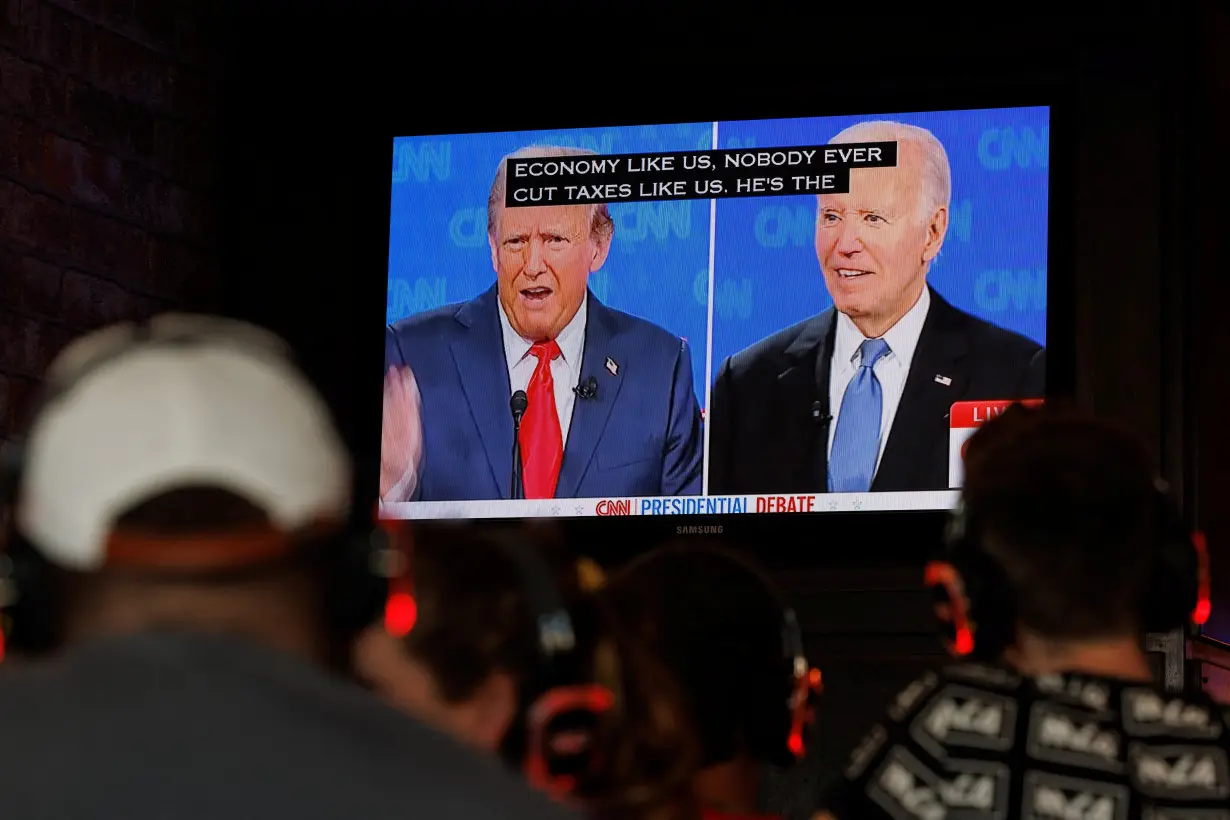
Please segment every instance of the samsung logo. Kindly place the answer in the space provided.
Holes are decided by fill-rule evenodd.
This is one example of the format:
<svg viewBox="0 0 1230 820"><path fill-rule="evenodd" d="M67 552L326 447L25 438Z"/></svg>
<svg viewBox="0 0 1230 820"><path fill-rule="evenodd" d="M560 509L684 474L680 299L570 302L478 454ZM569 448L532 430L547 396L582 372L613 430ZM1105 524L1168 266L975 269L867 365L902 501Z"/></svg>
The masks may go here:
<svg viewBox="0 0 1230 820"><path fill-rule="evenodd" d="M720 525L699 526L694 525L692 526L680 526L676 527L676 535L697 535L722 534L724 526Z"/></svg>

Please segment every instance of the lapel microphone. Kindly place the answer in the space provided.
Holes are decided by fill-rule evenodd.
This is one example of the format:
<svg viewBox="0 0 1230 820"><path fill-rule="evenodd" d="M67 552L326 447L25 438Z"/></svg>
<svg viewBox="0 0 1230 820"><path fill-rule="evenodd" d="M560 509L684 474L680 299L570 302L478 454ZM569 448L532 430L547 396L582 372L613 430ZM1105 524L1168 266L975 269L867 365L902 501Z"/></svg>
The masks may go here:
<svg viewBox="0 0 1230 820"><path fill-rule="evenodd" d="M831 414L824 413L824 409L821 401L816 401L812 403L811 412L811 417L815 425L827 426L831 422L832 418Z"/></svg>
<svg viewBox="0 0 1230 820"><path fill-rule="evenodd" d="M581 399L586 400L596 399L598 383L596 378L592 376L585 381L572 388L573 392Z"/></svg>

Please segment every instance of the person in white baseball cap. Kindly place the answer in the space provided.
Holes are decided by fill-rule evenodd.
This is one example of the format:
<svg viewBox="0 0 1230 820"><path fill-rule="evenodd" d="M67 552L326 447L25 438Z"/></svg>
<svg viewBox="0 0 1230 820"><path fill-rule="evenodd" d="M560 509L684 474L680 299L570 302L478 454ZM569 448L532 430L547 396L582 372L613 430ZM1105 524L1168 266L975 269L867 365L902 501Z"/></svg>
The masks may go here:
<svg viewBox="0 0 1230 820"><path fill-rule="evenodd" d="M377 617L387 581L377 575L379 538L346 536L352 497L351 460L322 399L294 365L282 340L242 322L192 315L163 315L148 322L107 327L70 345L49 368L46 389L24 439L5 452L5 541L0 546L0 621L14 655L0 664L0 813L8 820L38 817L200 818L263 816L325 817L462 816L503 818L562 817L560 810L490 762L389 707L329 666L350 649L339 640Z"/></svg>
<svg viewBox="0 0 1230 820"><path fill-rule="evenodd" d="M311 592L291 558L339 531L348 519L352 491L350 458L325 405L294 365L280 339L246 323L209 317L170 314L145 323L112 326L73 342L51 365L43 398L23 444L7 457L15 531L52 570L33 583L59 586L57 612L12 617L15 636L42 620L44 638L74 639L143 625L208 625L253 634L282 647L318 655L325 651L319 619L310 607L286 607L287 601ZM17 547L8 563L26 560Z"/></svg>

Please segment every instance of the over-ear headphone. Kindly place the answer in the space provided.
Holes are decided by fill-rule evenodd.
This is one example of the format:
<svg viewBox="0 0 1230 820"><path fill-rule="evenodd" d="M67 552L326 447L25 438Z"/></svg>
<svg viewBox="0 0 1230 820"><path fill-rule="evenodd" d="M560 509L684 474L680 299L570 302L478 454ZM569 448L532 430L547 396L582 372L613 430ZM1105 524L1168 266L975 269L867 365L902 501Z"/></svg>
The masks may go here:
<svg viewBox="0 0 1230 820"><path fill-rule="evenodd" d="M736 739L716 736L709 739L709 753L720 759L740 751L727 745L742 741L754 757L784 769L805 757L823 685L821 670L808 662L798 618L772 579L761 569L738 552L715 546L677 545L651 550L632 560L621 571L631 594L621 604L633 618L646 608L637 578L661 577L660 565L676 561L670 572L687 573L686 555L712 559L741 575L754 577L756 599L767 599L776 613L777 649L762 648L758 639L754 660L748 659L751 692L742 688L734 696L726 681L716 681L713 690L708 690L709 681L693 681L691 685L703 690L689 693L698 703L699 712L711 714L724 707L731 696L743 699L743 737ZM693 647L693 652L721 652L724 636L713 635L703 639L703 648ZM658 590L655 595L668 598L648 605L648 612L658 611L669 599L669 590ZM763 619L756 617L758 637ZM662 658L670 666L672 658ZM656 625L649 623L645 627L655 629Z"/></svg>
<svg viewBox="0 0 1230 820"><path fill-rule="evenodd" d="M753 575L779 613L780 656L776 667L765 667L769 674L762 679L757 670L750 671L757 679L751 715L743 729L746 742L755 759L766 760L776 767L789 768L805 756L815 720L819 697L823 691L822 670L811 665L806 657L802 632L795 612L784 599L782 593L769 576L757 567L740 560L745 570Z"/></svg>
<svg viewBox="0 0 1230 820"><path fill-rule="evenodd" d="M586 621L595 615L570 610L546 560L533 546L510 532L494 531L484 533L484 541L492 543L513 568L531 619L537 662L529 680L520 682L518 715L502 745L501 754L509 764L522 768L530 785L560 798L570 795L586 775L595 771L601 762L599 738L603 717L616 706L619 669L612 670L610 685L593 679L594 659L584 653L592 650L596 626ZM394 562L405 571L391 579L385 611L385 630L399 638L411 633L417 618L411 533L395 539L402 553Z"/></svg>
<svg viewBox="0 0 1230 820"><path fill-rule="evenodd" d="M782 765L793 764L805 756L812 727L815 721L816 701L823 691L823 684L821 670L810 665L805 655L802 634L794 611L788 607L783 607L783 636L784 654L790 666L791 682L791 693L786 706L790 715L790 727L787 735L785 753L777 761Z"/></svg>
<svg viewBox="0 0 1230 820"><path fill-rule="evenodd" d="M60 634L60 589L53 581L46 562L33 546L20 535L13 521L10 503L6 497L5 503L3 543L0 547L0 662L11 651L33 654L45 652L56 645ZM11 494L5 478L5 496Z"/></svg>
<svg viewBox="0 0 1230 820"><path fill-rule="evenodd" d="M56 574L39 549L22 535L15 519L26 465L26 444L19 439L7 442L0 454L0 513L4 539L0 544L0 660L8 649L34 655L49 650L60 641L62 609ZM87 356L58 362L57 371L50 373L28 418L31 428L46 410L69 395L92 374L127 355L153 347L234 346L254 356L273 357L297 369L292 351L278 337L245 323L206 317L179 316L174 326L164 323L156 329L148 322L109 327L107 343L94 347ZM287 561L322 560L331 627L350 635L377 619L387 596L387 538L379 531L363 525L331 534L324 542L307 546L293 554L270 561L266 559L216 572L207 569L192 572L218 578L261 573ZM176 573L162 568L150 568L150 574Z"/></svg>
<svg viewBox="0 0 1230 820"><path fill-rule="evenodd" d="M927 564L924 582L936 592L937 601L947 608L947 617L942 620L947 647L952 655L990 662L998 660L1015 639L1016 621L1013 590L998 562L982 546L983 535L976 512L962 500L950 515L944 535L944 559ZM1154 501L1158 508L1159 531L1150 587L1139 616L1144 632L1165 632L1206 623L1211 611L1209 561L1204 535L1188 530L1165 482L1156 480Z"/></svg>

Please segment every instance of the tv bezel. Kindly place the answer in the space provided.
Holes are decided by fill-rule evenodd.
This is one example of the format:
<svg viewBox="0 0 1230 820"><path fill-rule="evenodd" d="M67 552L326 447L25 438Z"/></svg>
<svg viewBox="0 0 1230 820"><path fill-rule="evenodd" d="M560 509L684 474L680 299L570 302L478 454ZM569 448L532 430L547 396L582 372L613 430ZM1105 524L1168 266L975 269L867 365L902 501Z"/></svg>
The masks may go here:
<svg viewBox="0 0 1230 820"><path fill-rule="evenodd" d="M951 82L942 88L898 79L871 81L859 88L809 90L801 83L771 85L757 70L730 70L728 83L711 83L685 98L637 94L638 86L610 92L599 112L581 76L553 89L575 107L549 106L543 114L514 107L502 108L497 99L481 95L478 104L448 106L446 95L380 111L359 137L355 162L358 246L354 295L361 327L370 301L371 360L354 363L370 387L370 422L355 433L357 498L375 505L378 489L382 380L384 332L386 323L391 191L388 166L395 137L701 122L705 121L885 114L928 111L1046 106L1050 108L1047 280L1047 400L1072 399L1076 373L1073 168L1075 142L1072 86L1060 76L1005 83ZM921 565L940 545L946 510L689 516L567 517L554 519L578 549L605 563L619 562L667 539L698 537L718 539L755 552L766 565L830 564L853 565ZM360 398L360 419L366 418L367 394Z"/></svg>

